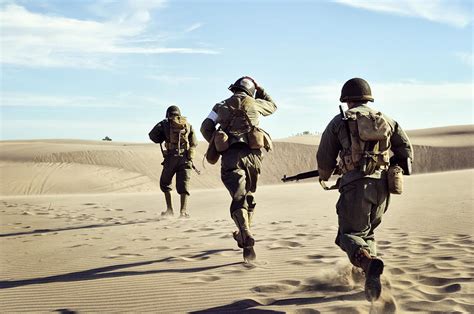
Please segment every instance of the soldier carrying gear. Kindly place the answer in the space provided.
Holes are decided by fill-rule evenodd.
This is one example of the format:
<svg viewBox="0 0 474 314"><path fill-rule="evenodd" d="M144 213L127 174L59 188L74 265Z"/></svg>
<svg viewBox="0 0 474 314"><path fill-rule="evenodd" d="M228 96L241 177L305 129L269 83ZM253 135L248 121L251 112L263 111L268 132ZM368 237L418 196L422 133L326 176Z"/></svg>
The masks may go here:
<svg viewBox="0 0 474 314"><path fill-rule="evenodd" d="M209 115L203 122L201 126L201 132L209 144L208 154L211 149L217 151L222 156L221 167L221 179L232 198L230 209L231 216L239 230L232 233L238 246L244 249L244 260L255 260L255 252L253 248L255 241L250 229L256 204L253 194L256 190L258 177L261 171L262 163L262 148L271 149L271 140L268 134L258 127L260 115L267 116L275 112L277 108L270 96L250 77L242 77L228 88L234 93L231 97L215 105ZM216 125L220 126L216 131ZM217 162L218 158L212 162Z"/></svg>
<svg viewBox="0 0 474 314"><path fill-rule="evenodd" d="M159 144L164 158L163 164L163 170L160 179L160 189L164 192L166 202L167 210L161 213L162 216L170 216L174 215L171 197L171 183L174 175L176 174L176 189L180 197L181 204L180 213L180 217L189 217L187 210L187 201L189 194L189 185L197 141L195 134L191 125L187 121L185 117L181 116L181 112L177 106L170 106L166 112L166 118L160 122L150 131L149 136L152 141ZM165 141L165 150L161 145Z"/></svg>
<svg viewBox="0 0 474 314"><path fill-rule="evenodd" d="M380 276L383 272L384 264L382 260L377 257L374 231L382 221L382 216L388 208L390 196L387 179L387 172L390 165L389 152L392 151L396 160L405 160L409 164L413 158L413 149L407 136L398 123L380 112L367 106L368 101L374 102L369 84L361 78L353 78L345 83L342 89L340 101L347 103L349 109L345 112L341 111L327 126L321 138L317 154L317 163L321 182L328 180L338 167L343 174L338 185L340 197L336 205L339 226L336 243L342 250L346 252L352 264L363 269L366 276L365 290L368 301L377 300L381 292ZM336 164L339 154L339 166Z"/></svg>

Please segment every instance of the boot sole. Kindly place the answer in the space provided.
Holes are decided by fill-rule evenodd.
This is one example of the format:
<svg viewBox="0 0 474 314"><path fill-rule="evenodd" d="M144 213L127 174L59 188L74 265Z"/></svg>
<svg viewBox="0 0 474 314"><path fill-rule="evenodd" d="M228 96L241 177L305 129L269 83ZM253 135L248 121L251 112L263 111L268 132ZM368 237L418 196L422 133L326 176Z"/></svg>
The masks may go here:
<svg viewBox="0 0 474 314"><path fill-rule="evenodd" d="M366 299L370 302L377 300L381 296L382 286L380 280L380 276L383 272L384 266L383 260L375 259L371 261L369 266L368 271L366 275L365 287L365 291Z"/></svg>
<svg viewBox="0 0 474 314"><path fill-rule="evenodd" d="M244 262L254 261L256 259L256 255L255 251L253 247L243 248L243 254Z"/></svg>

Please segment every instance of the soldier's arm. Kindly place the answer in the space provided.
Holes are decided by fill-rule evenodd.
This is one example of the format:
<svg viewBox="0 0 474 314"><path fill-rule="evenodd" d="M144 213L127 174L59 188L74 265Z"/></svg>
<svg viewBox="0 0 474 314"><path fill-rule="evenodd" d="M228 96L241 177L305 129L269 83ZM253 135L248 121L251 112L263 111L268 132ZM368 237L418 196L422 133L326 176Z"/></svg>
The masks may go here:
<svg viewBox="0 0 474 314"><path fill-rule="evenodd" d="M337 128L338 124L334 122L337 117L329 123L322 135L319 147L316 156L318 168L320 179L324 180L328 180L336 168L337 166L337 158L339 153L342 148L338 138L338 132Z"/></svg>
<svg viewBox="0 0 474 314"><path fill-rule="evenodd" d="M390 139L391 145L391 150L393 151L394 155L397 160L405 160L409 157L413 161L413 148L409 139L407 135L401 127L396 121L394 127L394 133Z"/></svg>
<svg viewBox="0 0 474 314"><path fill-rule="evenodd" d="M160 121L149 133L149 138L155 143L162 143L164 140L165 142L165 134L163 128L163 121Z"/></svg>
<svg viewBox="0 0 474 314"><path fill-rule="evenodd" d="M219 104L216 104L211 111L207 118L202 122L201 127L200 129L201 133L208 143L209 142L210 142L214 133L216 130L216 123L218 115L217 114L217 108Z"/></svg>
<svg viewBox="0 0 474 314"><path fill-rule="evenodd" d="M273 113L277 110L277 106L276 105L270 96L262 87L258 87L256 93L255 97L259 113L263 115L263 116L267 116Z"/></svg>

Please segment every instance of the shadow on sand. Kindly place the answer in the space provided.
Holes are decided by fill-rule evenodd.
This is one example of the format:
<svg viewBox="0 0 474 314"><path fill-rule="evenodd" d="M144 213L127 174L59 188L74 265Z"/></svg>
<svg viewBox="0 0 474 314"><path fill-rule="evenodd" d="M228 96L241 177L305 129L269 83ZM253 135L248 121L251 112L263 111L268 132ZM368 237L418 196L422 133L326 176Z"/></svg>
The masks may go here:
<svg viewBox="0 0 474 314"><path fill-rule="evenodd" d="M6 281L0 281L0 289L5 289L29 285L50 283L63 282L68 282L92 280L107 278L112 278L129 276L146 275L165 273L192 273L199 272L230 266L242 264L242 262L237 262L201 267L186 268L162 269L143 271L126 271L122 269L173 261L177 257L169 257L161 259L123 264L109 266L91 269L83 271L69 273L58 275L30 279ZM185 256L189 259L199 258L225 251L235 251L232 249L215 249L202 252L192 256Z"/></svg>
<svg viewBox="0 0 474 314"><path fill-rule="evenodd" d="M19 232L11 233L0 234L0 238L2 237L6 237L26 235L32 235L36 234L45 233L57 232L74 230L85 229L98 228L107 227L120 226L138 224L144 223L155 222L160 221L161 219L154 218L156 219L149 219L138 221L126 222L122 223L116 222L118 223L104 224L95 224L80 226L73 226L65 228L43 229L37 229L30 231Z"/></svg>
<svg viewBox="0 0 474 314"><path fill-rule="evenodd" d="M365 296L364 292L357 292L353 293L350 293L329 297L322 296L318 297L305 297L281 299L272 301L267 303L263 303L252 299L247 299L241 300L225 305L192 312L196 314L201 313L285 313L285 311L258 309L253 309L254 307L265 306L288 306L292 305L296 306L303 305L312 305L331 302L342 301L356 301L365 300ZM311 313L319 313L319 311L315 311Z"/></svg>

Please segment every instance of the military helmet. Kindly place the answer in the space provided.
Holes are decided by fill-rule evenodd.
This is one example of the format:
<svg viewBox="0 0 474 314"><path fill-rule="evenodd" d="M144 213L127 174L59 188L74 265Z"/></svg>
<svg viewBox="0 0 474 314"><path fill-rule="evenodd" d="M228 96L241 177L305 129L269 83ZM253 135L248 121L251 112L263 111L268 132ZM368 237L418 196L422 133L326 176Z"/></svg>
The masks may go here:
<svg viewBox="0 0 474 314"><path fill-rule="evenodd" d="M168 118L172 115L176 115L180 116L181 114L180 109L176 106L173 105L173 106L168 107L167 111L166 112L166 118Z"/></svg>
<svg viewBox="0 0 474 314"><path fill-rule="evenodd" d="M235 82L236 83L230 85L228 89L232 91L233 92L240 91L238 90L243 91L250 96L253 97L255 93L256 87L254 82L253 81L250 77L245 76L240 78Z"/></svg>
<svg viewBox="0 0 474 314"><path fill-rule="evenodd" d="M362 101L369 101L373 102L375 100L372 96L371 89L368 83L364 79L360 78L352 78L345 83L342 88L341 93L340 100L341 102Z"/></svg>

